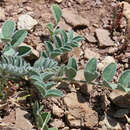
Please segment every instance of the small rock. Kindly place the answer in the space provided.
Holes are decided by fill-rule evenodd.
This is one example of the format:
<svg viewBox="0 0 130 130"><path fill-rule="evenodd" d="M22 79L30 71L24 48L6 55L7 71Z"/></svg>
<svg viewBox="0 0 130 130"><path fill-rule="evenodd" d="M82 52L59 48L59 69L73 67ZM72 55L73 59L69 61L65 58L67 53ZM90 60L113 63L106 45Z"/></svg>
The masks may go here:
<svg viewBox="0 0 130 130"><path fill-rule="evenodd" d="M49 124L53 127L60 128L64 128L65 125L63 121L58 119L55 119Z"/></svg>
<svg viewBox="0 0 130 130"><path fill-rule="evenodd" d="M115 59L111 56L106 56L102 62L104 65L105 66L106 66L111 63L114 62L115 64Z"/></svg>
<svg viewBox="0 0 130 130"><path fill-rule="evenodd" d="M103 120L99 122L100 126L101 124L102 130L109 130L107 129L114 130L122 130L123 124L118 123L117 121L113 119L106 115L104 116L103 116L101 120Z"/></svg>
<svg viewBox="0 0 130 130"><path fill-rule="evenodd" d="M0 21L5 21L5 12L3 8L1 6L0 8Z"/></svg>
<svg viewBox="0 0 130 130"><path fill-rule="evenodd" d="M18 128L26 130L31 130L33 127L31 123L29 121L29 116L27 120L27 115L29 115L29 113L28 112L23 110L19 108L17 108L16 111L16 119L15 126ZM26 117L25 118L25 116L26 116Z"/></svg>
<svg viewBox="0 0 130 130"><path fill-rule="evenodd" d="M122 108L129 108L130 110L130 94L119 90L113 90L110 94L110 96L109 96L111 99L113 103Z"/></svg>
<svg viewBox="0 0 130 130"><path fill-rule="evenodd" d="M60 3L64 0L55 0L55 2Z"/></svg>
<svg viewBox="0 0 130 130"><path fill-rule="evenodd" d="M128 23L130 23L130 4L127 2L122 2L120 3L124 4L124 8L123 12L124 16L128 19ZM129 1L130 1L130 0L129 0Z"/></svg>
<svg viewBox="0 0 130 130"><path fill-rule="evenodd" d="M64 127L63 130L69 130L69 127Z"/></svg>
<svg viewBox="0 0 130 130"><path fill-rule="evenodd" d="M70 127L80 127L81 126L81 122L80 124L81 120L79 119L75 119L75 117L70 114L68 114L67 117L67 121Z"/></svg>
<svg viewBox="0 0 130 130"><path fill-rule="evenodd" d="M21 130L23 129L15 128L15 127L3 126L0 125L0 130Z"/></svg>
<svg viewBox="0 0 130 130"><path fill-rule="evenodd" d="M79 62L80 56L81 56L83 52L82 52L81 48L77 47L76 47L74 48L73 48L71 52L68 53L68 57L74 57L75 58L77 63Z"/></svg>
<svg viewBox="0 0 130 130"><path fill-rule="evenodd" d="M75 80L85 80L84 75L84 71L85 70L81 69L77 71L77 76L76 74Z"/></svg>
<svg viewBox="0 0 130 130"><path fill-rule="evenodd" d="M53 114L59 117L63 117L64 113L64 111L56 105L54 103L52 110Z"/></svg>
<svg viewBox="0 0 130 130"><path fill-rule="evenodd" d="M17 27L20 31L20 29L32 30L35 25L37 25L38 22L29 15L27 14L23 14L25 15L22 15L18 18Z"/></svg>
<svg viewBox="0 0 130 130"><path fill-rule="evenodd" d="M86 103L88 102L85 102L85 100L80 93L79 95L78 93L78 97L76 93L73 92L68 94L64 97L64 103L66 106L68 111L67 114L67 120L69 123L70 127L74 127L75 124L78 127L83 126L81 125L92 128L94 126L98 123L98 116L96 111L92 110L92 108L88 106L90 105ZM79 123L80 121L80 125Z"/></svg>
<svg viewBox="0 0 130 130"><path fill-rule="evenodd" d="M97 65L97 69L101 72L102 71L104 67L103 63L98 63Z"/></svg>
<svg viewBox="0 0 130 130"><path fill-rule="evenodd" d="M111 56L107 56L104 58L105 59L100 62L102 63L98 63L97 68L99 71L102 71L105 67L111 63L115 63L115 59Z"/></svg>
<svg viewBox="0 0 130 130"><path fill-rule="evenodd" d="M84 58L88 60L92 58L96 58L99 59L100 57L99 53L97 53L93 51L88 48L86 48L84 52L85 53Z"/></svg>
<svg viewBox="0 0 130 130"><path fill-rule="evenodd" d="M84 1L85 0L75 0L80 4L82 4Z"/></svg>
<svg viewBox="0 0 130 130"><path fill-rule="evenodd" d="M114 46L114 41L112 41L111 37L110 39L110 34L108 30L102 29L98 28L100 29L96 29L96 35L99 42L99 47L105 47Z"/></svg>
<svg viewBox="0 0 130 130"><path fill-rule="evenodd" d="M64 22L66 21L64 21L63 19L59 21L61 22L58 23L58 26L66 31L69 31L73 28Z"/></svg>
<svg viewBox="0 0 130 130"><path fill-rule="evenodd" d="M89 21L86 19L77 14L76 14L70 9L65 8L65 9L62 10L62 15L66 23L70 24L72 27L82 26L86 27L89 26Z"/></svg>
<svg viewBox="0 0 130 130"><path fill-rule="evenodd" d="M97 41L95 37L87 33L85 35L86 40L91 43L96 43Z"/></svg>

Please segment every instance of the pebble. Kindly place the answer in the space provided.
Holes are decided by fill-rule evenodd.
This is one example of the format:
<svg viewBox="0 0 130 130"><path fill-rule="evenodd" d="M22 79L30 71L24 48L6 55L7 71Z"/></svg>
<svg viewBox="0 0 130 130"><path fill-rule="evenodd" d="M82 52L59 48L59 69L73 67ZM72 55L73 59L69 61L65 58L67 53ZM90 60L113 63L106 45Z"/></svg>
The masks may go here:
<svg viewBox="0 0 130 130"><path fill-rule="evenodd" d="M84 52L85 54L84 53L84 58L90 60L88 59L95 58L99 59L100 58L100 54L91 50L88 48L86 48Z"/></svg>
<svg viewBox="0 0 130 130"><path fill-rule="evenodd" d="M74 127L80 127L81 129L81 125L85 125L83 126L91 128L96 125L98 121L97 112L90 107L84 100L83 102L84 98L83 99L82 95L79 94L79 95L75 93L76 92L73 92L68 94L64 97L63 101L64 99L64 104L66 105L68 112L66 112L67 120L69 126L73 128ZM79 99L81 99L83 100L79 102ZM81 122L82 120L83 121L82 123L84 124L81 124ZM78 97L76 96L78 95Z"/></svg>
<svg viewBox="0 0 130 130"><path fill-rule="evenodd" d="M32 30L34 26L38 24L38 22L29 15L27 14L23 14L25 15L21 15L18 19L17 26L18 30L23 29L30 30L31 31Z"/></svg>
<svg viewBox="0 0 130 130"><path fill-rule="evenodd" d="M98 63L97 67L99 71L102 71L105 67L111 63L115 63L115 59L111 56L107 56L99 63Z"/></svg>
<svg viewBox="0 0 130 130"><path fill-rule="evenodd" d="M82 26L86 27L89 26L89 21L88 20L84 18L79 15L78 16L78 12L77 14L73 12L73 10L65 8L65 9L62 10L62 15L66 23L67 23L73 27L74 27L74 28L78 26Z"/></svg>
<svg viewBox="0 0 130 130"><path fill-rule="evenodd" d="M64 128L65 126L64 122L63 121L58 119L55 119L49 124L53 127L60 128Z"/></svg>
<svg viewBox="0 0 130 130"><path fill-rule="evenodd" d="M126 108L130 109L130 94L129 93L118 90L113 90L110 95L111 96L109 96L113 103L122 108Z"/></svg>
<svg viewBox="0 0 130 130"><path fill-rule="evenodd" d="M5 21L5 12L3 8L1 6L0 8L0 21Z"/></svg>
<svg viewBox="0 0 130 130"><path fill-rule="evenodd" d="M115 45L114 41L112 41L111 37L110 39L110 34L108 30L103 29L99 28L100 29L96 29L96 32L95 30L97 38L99 43L99 47L105 47L114 46Z"/></svg>
<svg viewBox="0 0 130 130"><path fill-rule="evenodd" d="M87 33L85 35L86 40L91 43L96 43L97 41L95 37Z"/></svg>
<svg viewBox="0 0 130 130"><path fill-rule="evenodd" d="M52 113L58 117L63 117L64 115L64 111L56 105L54 104L52 109Z"/></svg>

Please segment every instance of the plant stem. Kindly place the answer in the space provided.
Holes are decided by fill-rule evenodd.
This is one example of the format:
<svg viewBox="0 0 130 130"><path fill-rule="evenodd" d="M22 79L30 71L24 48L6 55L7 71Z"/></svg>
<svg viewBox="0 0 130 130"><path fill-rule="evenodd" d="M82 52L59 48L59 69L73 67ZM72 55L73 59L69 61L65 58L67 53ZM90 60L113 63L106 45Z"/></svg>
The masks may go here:
<svg viewBox="0 0 130 130"><path fill-rule="evenodd" d="M60 77L53 77L52 80L54 81L61 82L72 83L76 83L74 84L79 83L88 83L84 80L74 80L76 79L69 80L68 78ZM93 82L95 81L89 83L97 86L103 86L103 83L101 82Z"/></svg>

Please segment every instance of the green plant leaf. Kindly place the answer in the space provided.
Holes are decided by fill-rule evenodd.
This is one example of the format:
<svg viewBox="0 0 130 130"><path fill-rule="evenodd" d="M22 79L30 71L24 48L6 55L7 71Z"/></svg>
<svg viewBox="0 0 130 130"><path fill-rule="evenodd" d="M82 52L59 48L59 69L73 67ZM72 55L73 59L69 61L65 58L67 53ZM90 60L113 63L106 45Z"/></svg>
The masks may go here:
<svg viewBox="0 0 130 130"><path fill-rule="evenodd" d="M55 45L56 45L56 48L58 48L62 47L62 42L58 36L54 35L53 37Z"/></svg>
<svg viewBox="0 0 130 130"><path fill-rule="evenodd" d="M54 31L53 24L51 23L47 24L46 26L48 29L51 35L53 34L53 29Z"/></svg>
<svg viewBox="0 0 130 130"><path fill-rule="evenodd" d="M116 70L116 64L114 63L110 63L109 65L105 67L102 73L102 79L109 82L110 81L112 80L115 74Z"/></svg>
<svg viewBox="0 0 130 130"><path fill-rule="evenodd" d="M31 52L31 48L27 46L20 46L20 48L19 46L17 50L18 52L18 56L26 56Z"/></svg>
<svg viewBox="0 0 130 130"><path fill-rule="evenodd" d="M57 35L60 34L61 30L60 28L58 29L56 29L53 33L53 35Z"/></svg>
<svg viewBox="0 0 130 130"><path fill-rule="evenodd" d="M41 82L42 80L40 76L38 75L32 75L31 77L30 75L30 80L34 81L38 81Z"/></svg>
<svg viewBox="0 0 130 130"><path fill-rule="evenodd" d="M10 21L7 21L3 24L2 29L2 34L5 39L8 38L10 39L12 36L15 29L15 23L13 21L9 20Z"/></svg>
<svg viewBox="0 0 130 130"><path fill-rule="evenodd" d="M118 83L119 84L123 87L126 88L130 88L130 70L127 70L123 72L119 78Z"/></svg>
<svg viewBox="0 0 130 130"><path fill-rule="evenodd" d="M67 65L68 67L72 67L73 68L77 71L77 64L75 58L71 57L71 59L70 57Z"/></svg>
<svg viewBox="0 0 130 130"><path fill-rule="evenodd" d="M109 82L105 80L103 80L103 82L104 86L108 87L112 89L116 89L117 88L117 84L114 84Z"/></svg>
<svg viewBox="0 0 130 130"><path fill-rule="evenodd" d="M126 85L125 88L122 84L118 83L118 85L117 89L125 92L130 92L130 83L128 84L128 88Z"/></svg>
<svg viewBox="0 0 130 130"><path fill-rule="evenodd" d="M79 42L85 39L83 37L78 35L79 36L77 36L73 38L73 42Z"/></svg>
<svg viewBox="0 0 130 130"><path fill-rule="evenodd" d="M53 51L53 47L51 42L47 41L45 41L45 45L46 49L49 54Z"/></svg>
<svg viewBox="0 0 130 130"><path fill-rule="evenodd" d="M72 50L72 47L68 45L63 46L65 47L61 47L61 49L63 52L64 53L68 52Z"/></svg>
<svg viewBox="0 0 130 130"><path fill-rule="evenodd" d="M41 128L43 123L42 118L40 114L36 114L35 117L36 124L39 130Z"/></svg>
<svg viewBox="0 0 130 130"><path fill-rule="evenodd" d="M42 72L45 72L46 69L53 70L58 70L58 68L59 68L57 64L58 64L55 60L48 58L41 57L37 60L36 60L33 67L36 69L39 69L41 73Z"/></svg>
<svg viewBox="0 0 130 130"><path fill-rule="evenodd" d="M51 8L51 10L53 14L56 24L59 22L62 15L62 12L59 6L55 4L53 4Z"/></svg>
<svg viewBox="0 0 130 130"><path fill-rule="evenodd" d="M42 130L48 130L49 129L47 123Z"/></svg>
<svg viewBox="0 0 130 130"><path fill-rule="evenodd" d="M56 83L52 81L53 82L50 82L46 83L46 88L47 90L54 86L55 84L56 86Z"/></svg>
<svg viewBox="0 0 130 130"><path fill-rule="evenodd" d="M50 128L47 130L58 130L58 128Z"/></svg>
<svg viewBox="0 0 130 130"><path fill-rule="evenodd" d="M84 76L86 80L86 82L90 83L91 82L96 79L99 75L97 72L92 73L85 70L84 71Z"/></svg>
<svg viewBox="0 0 130 130"><path fill-rule="evenodd" d="M72 42L73 38L74 32L73 30L70 30L68 36L68 41L71 42Z"/></svg>
<svg viewBox="0 0 130 130"><path fill-rule="evenodd" d="M46 125L49 121L51 117L51 114L47 112L45 112L41 114L42 120L43 118L44 125ZM43 126L43 128L44 128L44 127Z"/></svg>
<svg viewBox="0 0 130 130"><path fill-rule="evenodd" d="M0 39L4 42L8 42L12 41L12 38L2 38Z"/></svg>
<svg viewBox="0 0 130 130"><path fill-rule="evenodd" d="M34 66L36 68L40 67L41 65L42 67L44 63L46 58L42 57L39 58L39 59L35 61Z"/></svg>
<svg viewBox="0 0 130 130"><path fill-rule="evenodd" d="M41 57L47 58L48 57L45 51L42 51L41 53Z"/></svg>
<svg viewBox="0 0 130 130"><path fill-rule="evenodd" d="M59 90L55 89L51 89L47 91L46 97L54 96L58 96L62 97L63 95L63 93Z"/></svg>
<svg viewBox="0 0 130 130"><path fill-rule="evenodd" d="M78 47L80 45L76 42L73 42L72 40L71 46L74 47Z"/></svg>
<svg viewBox="0 0 130 130"><path fill-rule="evenodd" d="M70 67L66 67L65 72L66 75L70 80L74 78L75 77L77 72L74 68Z"/></svg>
<svg viewBox="0 0 130 130"><path fill-rule="evenodd" d="M17 53L16 52L13 48L9 46L5 46L2 53L3 53L3 55L9 56L13 56Z"/></svg>
<svg viewBox="0 0 130 130"><path fill-rule="evenodd" d="M52 72L45 72L40 74L42 80L45 81L49 79L53 76L54 76L54 73Z"/></svg>
<svg viewBox="0 0 130 130"><path fill-rule="evenodd" d="M61 30L61 36L63 44L64 45L66 45L68 40L68 38L67 33L63 30Z"/></svg>
<svg viewBox="0 0 130 130"><path fill-rule="evenodd" d="M97 68L97 59L95 58L93 58L89 60L85 67L84 71L86 72L95 73Z"/></svg>
<svg viewBox="0 0 130 130"><path fill-rule="evenodd" d="M37 87L37 88L43 97L47 97L46 96L47 93L45 88L40 86Z"/></svg>
<svg viewBox="0 0 130 130"><path fill-rule="evenodd" d="M46 87L46 84L43 82L39 80L38 80L34 82L34 85L41 87Z"/></svg>
<svg viewBox="0 0 130 130"><path fill-rule="evenodd" d="M27 35L27 31L25 30L20 30L16 32L15 33L12 38L11 44L13 47L17 47L19 45L23 42Z"/></svg>
<svg viewBox="0 0 130 130"><path fill-rule="evenodd" d="M0 44L2 41L3 36L1 30L0 32Z"/></svg>
<svg viewBox="0 0 130 130"><path fill-rule="evenodd" d="M39 109L40 107L38 101L35 101L34 105L33 103L33 111L34 117L35 115L40 113Z"/></svg>
<svg viewBox="0 0 130 130"><path fill-rule="evenodd" d="M65 72L65 65L61 65L60 70L59 68L58 76L63 76Z"/></svg>
<svg viewBox="0 0 130 130"><path fill-rule="evenodd" d="M57 50L52 51L50 55L53 59L54 58L57 56L62 54L62 51L59 49L55 49Z"/></svg>

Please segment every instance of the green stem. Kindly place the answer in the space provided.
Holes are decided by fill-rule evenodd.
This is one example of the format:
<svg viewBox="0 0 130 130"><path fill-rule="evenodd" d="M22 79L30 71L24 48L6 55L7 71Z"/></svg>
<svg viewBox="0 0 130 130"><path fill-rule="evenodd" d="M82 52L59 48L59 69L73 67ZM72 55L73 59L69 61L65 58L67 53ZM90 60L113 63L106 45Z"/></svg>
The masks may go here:
<svg viewBox="0 0 130 130"><path fill-rule="evenodd" d="M52 80L54 81L61 82L72 83L76 83L74 84L79 83L88 83L84 80L74 80L76 79L69 80L68 78L60 77L53 77ZM97 86L103 86L103 83L101 82L93 82L95 81L89 83Z"/></svg>

